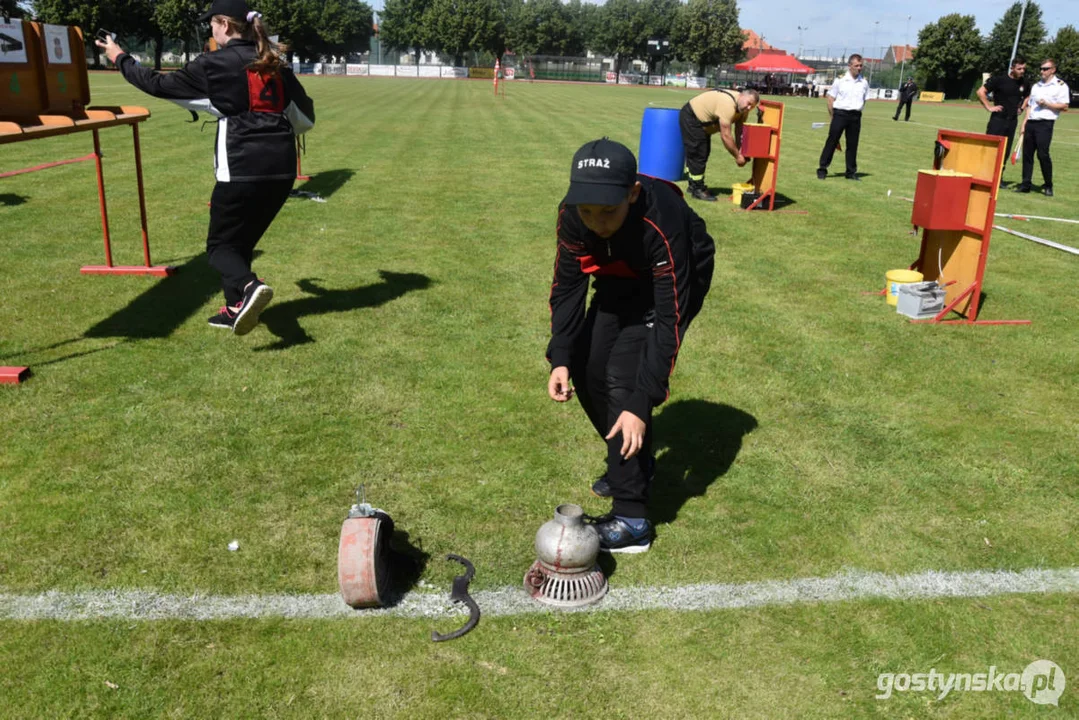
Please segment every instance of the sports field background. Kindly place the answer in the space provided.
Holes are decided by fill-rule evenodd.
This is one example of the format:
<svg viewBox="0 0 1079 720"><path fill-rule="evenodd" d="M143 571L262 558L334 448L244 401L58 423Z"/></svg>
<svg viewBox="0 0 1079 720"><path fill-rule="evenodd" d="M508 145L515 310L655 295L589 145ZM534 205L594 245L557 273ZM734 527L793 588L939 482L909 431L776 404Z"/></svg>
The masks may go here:
<svg viewBox="0 0 1079 720"><path fill-rule="evenodd" d="M678 107L694 94L686 90L512 83L500 99L486 82L304 78L319 115L303 164L326 203L292 198L262 241L255 268L277 293L258 330L240 339L205 325L222 300L204 255L213 135L173 105L141 95L115 75L93 75L94 103L146 105L154 114L141 128L153 260L182 267L171 279L81 276L78 267L103 262L93 166L84 162L0 181L0 365L31 365L32 380L0 391L0 594L142 589L185 595L335 593L337 537L356 484L393 516L418 566L416 591L446 594L459 566L442 559L450 551L476 563L476 590L516 586L534 558L533 534L562 501L604 511L587 487L602 470L602 450L578 405L547 400L545 351L556 210L576 147L604 134L635 149L645 107ZM892 122L893 103L869 103L863 123L859 183L814 177L827 115L823 100L788 99L778 189L797 213L736 213L729 203L695 204L717 242L717 270L708 302L686 338L667 403L657 415L656 542L649 553L610 564L612 588L784 580L860 570L887 573L1077 567L1077 257L994 231L980 319L1031 319L1031 326L935 327L909 324L876 296L886 270L908 266L919 250L908 223L916 170L930 166L936 126L981 132L987 114L966 104L914 105L911 123ZM435 646L429 630L450 630L458 619L162 621L0 621L0 717L479 717L608 715L613 717L1076 716L1079 675L1074 593L902 602L876 601L723 611L560 614L489 618L462 640ZM985 672L991 664L1014 672L1041 658L1055 661L1072 682L1057 708L1035 706L1018 693L905 693L874 701L879 672ZM130 131L102 132L115 262L141 263ZM1000 191L1000 212L1079 218L1079 121L1067 112L1054 133L1055 199ZM2 171L87 154L86 134L2 147ZM999 220L1009 227L1079 248L1079 224ZM720 189L745 179L716 141L706 180Z"/></svg>

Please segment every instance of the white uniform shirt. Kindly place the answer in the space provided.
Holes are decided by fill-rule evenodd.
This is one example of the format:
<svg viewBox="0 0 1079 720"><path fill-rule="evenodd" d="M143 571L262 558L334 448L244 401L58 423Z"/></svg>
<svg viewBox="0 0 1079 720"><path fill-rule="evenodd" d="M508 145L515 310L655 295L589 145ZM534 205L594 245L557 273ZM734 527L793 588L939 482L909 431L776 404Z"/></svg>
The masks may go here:
<svg viewBox="0 0 1079 720"><path fill-rule="evenodd" d="M833 108L837 110L859 111L863 109L869 90L868 83L862 74L855 80L848 71L845 75L835 81L829 90L828 95L834 99Z"/></svg>
<svg viewBox="0 0 1079 720"><path fill-rule="evenodd" d="M1060 111L1050 109L1040 104L1035 105L1036 101L1068 104L1070 100L1070 94L1068 86L1057 76L1048 82L1040 81L1031 88L1030 99L1030 109L1029 120L1055 120L1059 116Z"/></svg>

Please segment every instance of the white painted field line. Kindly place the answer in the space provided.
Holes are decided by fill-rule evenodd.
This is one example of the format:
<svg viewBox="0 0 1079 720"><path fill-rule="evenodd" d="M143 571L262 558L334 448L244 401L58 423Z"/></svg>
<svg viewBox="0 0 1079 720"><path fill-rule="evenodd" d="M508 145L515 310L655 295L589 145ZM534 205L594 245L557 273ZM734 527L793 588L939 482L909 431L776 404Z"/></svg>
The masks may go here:
<svg viewBox="0 0 1079 720"><path fill-rule="evenodd" d="M1079 567L1014 571L927 572L900 576L852 571L829 577L730 584L700 584L671 587L613 588L604 600L582 611L625 611L648 610L689 611L737 609L876 599L895 600L983 597L1014 594L1079 593ZM110 619L137 620L220 620L240 618L290 618L301 619L385 617L434 618L464 613L464 608L448 606L448 593L409 593L395 607L352 611L336 594L308 595L187 596L141 591L48 592L40 594L0 593L0 620L45 620L78 621ZM473 594L485 616L508 616L551 612L526 596L520 588L513 587Z"/></svg>

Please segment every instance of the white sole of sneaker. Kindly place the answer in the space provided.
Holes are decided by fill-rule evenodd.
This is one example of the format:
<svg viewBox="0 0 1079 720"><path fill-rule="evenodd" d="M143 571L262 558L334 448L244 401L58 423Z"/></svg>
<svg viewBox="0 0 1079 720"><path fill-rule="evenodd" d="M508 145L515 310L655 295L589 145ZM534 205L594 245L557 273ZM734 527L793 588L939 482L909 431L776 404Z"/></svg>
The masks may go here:
<svg viewBox="0 0 1079 720"><path fill-rule="evenodd" d="M244 335L250 332L258 323L260 314L273 298L274 291L269 286L261 285L255 290L250 299L238 313L233 326L233 334L238 335Z"/></svg>
<svg viewBox="0 0 1079 720"><path fill-rule="evenodd" d="M619 548L608 548L600 547L600 552L604 552L612 554L637 554L647 552L650 548L651 544L650 542L646 545L636 545Z"/></svg>

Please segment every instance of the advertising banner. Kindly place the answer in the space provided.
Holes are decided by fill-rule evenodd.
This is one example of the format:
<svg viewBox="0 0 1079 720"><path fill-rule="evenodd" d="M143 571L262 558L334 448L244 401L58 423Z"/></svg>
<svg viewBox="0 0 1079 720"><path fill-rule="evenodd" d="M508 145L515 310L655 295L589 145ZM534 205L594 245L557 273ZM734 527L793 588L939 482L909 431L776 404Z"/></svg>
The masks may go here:
<svg viewBox="0 0 1079 720"><path fill-rule="evenodd" d="M703 77L687 77L686 81L686 85L688 88L703 89L707 87L707 78Z"/></svg>
<svg viewBox="0 0 1079 720"><path fill-rule="evenodd" d="M510 68L505 68L504 73L504 78L507 80L511 80L515 79L515 68L509 67Z"/></svg>
<svg viewBox="0 0 1079 720"><path fill-rule="evenodd" d="M395 72L394 70L395 66L391 65L370 65L369 70L369 74L372 76L394 76Z"/></svg>
<svg viewBox="0 0 1079 720"><path fill-rule="evenodd" d="M618 84L623 85L634 85L639 84L641 75L636 73L620 73L618 77Z"/></svg>
<svg viewBox="0 0 1079 720"><path fill-rule="evenodd" d="M468 76L471 78L494 79L494 69L491 67L478 67L474 66L468 68Z"/></svg>
<svg viewBox="0 0 1079 720"><path fill-rule="evenodd" d="M346 75L353 76L368 76L368 65L364 64L346 64Z"/></svg>
<svg viewBox="0 0 1079 720"><path fill-rule="evenodd" d="M649 75L648 78L648 84L652 86L664 86L664 77L657 75Z"/></svg>
<svg viewBox="0 0 1079 720"><path fill-rule="evenodd" d="M944 93L940 92L921 92L918 99L922 102L944 102Z"/></svg>
<svg viewBox="0 0 1079 720"><path fill-rule="evenodd" d="M418 76L428 78L437 78L441 76L440 70L441 70L440 66L434 65L422 65L418 67Z"/></svg>
<svg viewBox="0 0 1079 720"><path fill-rule="evenodd" d="M399 65L395 67L395 75L398 77L418 77L418 67L414 65Z"/></svg>
<svg viewBox="0 0 1079 720"><path fill-rule="evenodd" d="M605 74L605 83L617 83L617 73L608 70Z"/></svg>
<svg viewBox="0 0 1079 720"><path fill-rule="evenodd" d="M440 68L441 72L441 77L446 78L452 78L463 79L468 77L468 68L464 67L452 67L444 66Z"/></svg>

